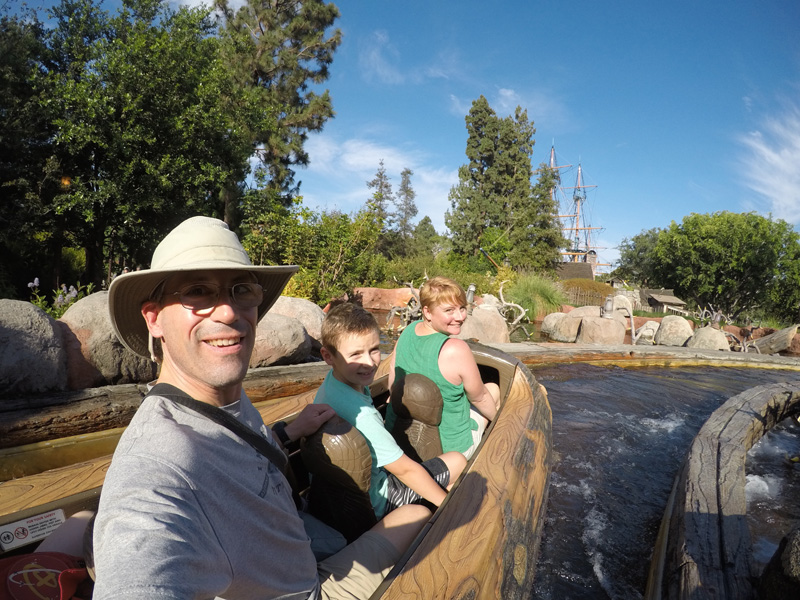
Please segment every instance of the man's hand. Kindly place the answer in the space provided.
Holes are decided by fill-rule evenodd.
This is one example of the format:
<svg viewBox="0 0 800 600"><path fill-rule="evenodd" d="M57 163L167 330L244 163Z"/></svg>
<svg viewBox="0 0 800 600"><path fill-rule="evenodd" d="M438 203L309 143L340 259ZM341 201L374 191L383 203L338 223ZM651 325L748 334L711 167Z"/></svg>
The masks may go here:
<svg viewBox="0 0 800 600"><path fill-rule="evenodd" d="M285 427L285 431L291 441L295 441L304 436L307 436L315 432L326 422L336 414L334 410L327 404L310 404L305 406L295 419Z"/></svg>

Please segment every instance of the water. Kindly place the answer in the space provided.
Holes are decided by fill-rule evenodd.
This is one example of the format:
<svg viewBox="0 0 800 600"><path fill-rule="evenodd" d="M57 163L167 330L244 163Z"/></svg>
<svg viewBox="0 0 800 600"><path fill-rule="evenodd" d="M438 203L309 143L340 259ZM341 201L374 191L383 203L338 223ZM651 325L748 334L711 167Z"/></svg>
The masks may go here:
<svg viewBox="0 0 800 600"><path fill-rule="evenodd" d="M553 413L553 445L556 455L533 597L538 600L583 599L634 599L643 597L653 547L672 483L692 440L709 415L728 398L756 385L799 379L796 372L763 369L691 367L679 368L652 367L627 369L578 364L533 368L534 375L547 389ZM777 486L774 473L753 474L753 487L767 488L764 496L753 493L753 506L774 502L772 494ZM771 521L764 529L788 531L790 515L769 511ZM759 534L755 539L766 555L774 541L763 541ZM783 434L796 443L798 427ZM796 504L789 495L785 503L794 507L796 517ZM764 454L773 455L783 452L784 446Z"/></svg>

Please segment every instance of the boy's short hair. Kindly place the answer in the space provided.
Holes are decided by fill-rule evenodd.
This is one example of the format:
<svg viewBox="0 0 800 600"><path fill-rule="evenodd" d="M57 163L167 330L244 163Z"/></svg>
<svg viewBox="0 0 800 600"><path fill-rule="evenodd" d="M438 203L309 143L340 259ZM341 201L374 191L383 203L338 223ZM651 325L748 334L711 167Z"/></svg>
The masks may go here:
<svg viewBox="0 0 800 600"><path fill-rule="evenodd" d="M454 280L447 277L437 276L425 282L421 288L419 294L421 307L426 307L430 310L441 304L449 302L461 306L467 306L466 294L463 288Z"/></svg>
<svg viewBox="0 0 800 600"><path fill-rule="evenodd" d="M322 324L321 333L321 344L329 350L335 352L340 341L348 335L356 335L374 332L380 333L380 329L373 315L362 307L350 302L343 302L330 308Z"/></svg>

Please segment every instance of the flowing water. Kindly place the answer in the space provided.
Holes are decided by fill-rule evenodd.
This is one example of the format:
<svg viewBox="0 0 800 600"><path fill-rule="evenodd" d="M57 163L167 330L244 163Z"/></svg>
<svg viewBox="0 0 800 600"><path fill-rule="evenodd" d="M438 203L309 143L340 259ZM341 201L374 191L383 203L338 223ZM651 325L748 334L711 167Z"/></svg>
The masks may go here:
<svg viewBox="0 0 800 600"><path fill-rule="evenodd" d="M531 369L538 381L546 387L553 414L553 445L555 458L533 598L538 600L583 599L635 599L643 597L652 550L673 480L694 437L710 414L729 398L749 388L768 383L800 380L799 372L763 369L723 367L625 368L570 364ZM800 518L798 503L800 472L785 463L783 455L800 453L799 427L786 423L752 449L748 467L748 514L754 513L755 521L751 520L757 559L767 561L785 532Z"/></svg>

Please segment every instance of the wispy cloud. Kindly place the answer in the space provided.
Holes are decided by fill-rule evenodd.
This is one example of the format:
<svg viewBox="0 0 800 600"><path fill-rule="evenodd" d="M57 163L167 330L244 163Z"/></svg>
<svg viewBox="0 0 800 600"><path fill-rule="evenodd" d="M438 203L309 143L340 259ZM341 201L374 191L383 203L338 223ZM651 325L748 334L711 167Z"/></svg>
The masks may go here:
<svg viewBox="0 0 800 600"><path fill-rule="evenodd" d="M792 103L785 103L779 113L765 118L760 128L737 138L745 149L739 161L744 184L756 193L760 202L753 202L755 206L766 206L765 212L771 212L773 216L795 224L800 224L800 107Z"/></svg>
<svg viewBox="0 0 800 600"><path fill-rule="evenodd" d="M371 194L365 182L373 179L382 160L394 192L399 185L402 170L409 167L414 173L410 181L416 193L415 201L419 211L418 218L429 216L438 232L444 231L444 213L450 207L447 198L450 189L457 181L457 170L433 166L425 153L416 148L399 148L362 138L352 138L340 141L330 136L314 136L305 144L311 160L308 168L299 172L297 177L304 181L301 190L307 205L311 207L341 210L345 212L353 212L361 209Z"/></svg>
<svg viewBox="0 0 800 600"><path fill-rule="evenodd" d="M559 99L556 93L550 90L539 90L522 92L509 88L497 88L492 91L484 94L493 110L501 117L512 115L518 105L528 110L528 118L536 123L547 123L549 129L555 129L565 126L568 122L568 111L564 102ZM450 99L450 110L453 114L465 116L469 111L475 98L463 98L451 94Z"/></svg>
<svg viewBox="0 0 800 600"><path fill-rule="evenodd" d="M382 83L396 85L404 83L406 78L399 67L400 59L400 53L396 46L392 43L387 32L382 30L376 30L360 44L359 63L363 75L368 81L375 80Z"/></svg>

